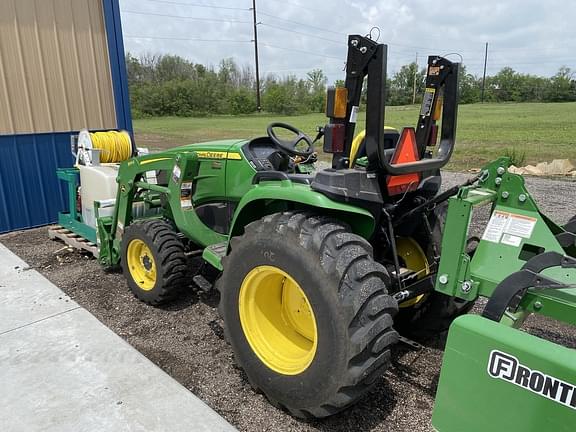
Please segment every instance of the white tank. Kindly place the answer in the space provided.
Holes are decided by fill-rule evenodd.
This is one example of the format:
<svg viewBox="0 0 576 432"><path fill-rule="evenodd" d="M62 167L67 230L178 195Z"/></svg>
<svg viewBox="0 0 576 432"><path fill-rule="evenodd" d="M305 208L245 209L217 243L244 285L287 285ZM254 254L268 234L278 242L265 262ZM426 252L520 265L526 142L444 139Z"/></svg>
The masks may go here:
<svg viewBox="0 0 576 432"><path fill-rule="evenodd" d="M96 228L96 222L94 206L94 201L112 200L116 200L117 188L116 178L118 174L118 166L113 165L101 166L86 166L78 165L80 172L82 215L84 223L92 227ZM107 206L99 209L99 217L113 215L114 210L114 206Z"/></svg>

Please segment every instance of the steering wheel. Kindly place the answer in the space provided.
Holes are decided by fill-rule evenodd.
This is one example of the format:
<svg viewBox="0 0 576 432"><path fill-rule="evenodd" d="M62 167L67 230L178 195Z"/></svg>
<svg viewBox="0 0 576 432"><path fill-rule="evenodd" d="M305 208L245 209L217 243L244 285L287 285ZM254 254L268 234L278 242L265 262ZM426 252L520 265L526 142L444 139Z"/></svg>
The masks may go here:
<svg viewBox="0 0 576 432"><path fill-rule="evenodd" d="M268 125L267 129L267 133L272 142L279 150L284 152L291 156L298 156L306 158L310 157L314 152L314 146L311 138L300 130L293 126L285 123L275 122ZM276 128L285 129L293 133L297 136L290 141L280 139L276 134L274 130ZM303 141L307 146L306 150L297 150L297 145Z"/></svg>

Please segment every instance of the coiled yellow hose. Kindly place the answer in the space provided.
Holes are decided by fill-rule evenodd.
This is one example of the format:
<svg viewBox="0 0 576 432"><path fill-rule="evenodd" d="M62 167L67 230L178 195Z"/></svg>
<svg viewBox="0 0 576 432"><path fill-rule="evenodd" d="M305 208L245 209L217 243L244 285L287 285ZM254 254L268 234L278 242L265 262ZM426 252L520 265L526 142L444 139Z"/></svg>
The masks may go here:
<svg viewBox="0 0 576 432"><path fill-rule="evenodd" d="M123 161L129 159L132 155L132 145L130 135L125 131L109 131L105 132L100 132L90 133L93 148L101 150L100 161L103 163L114 163Z"/></svg>

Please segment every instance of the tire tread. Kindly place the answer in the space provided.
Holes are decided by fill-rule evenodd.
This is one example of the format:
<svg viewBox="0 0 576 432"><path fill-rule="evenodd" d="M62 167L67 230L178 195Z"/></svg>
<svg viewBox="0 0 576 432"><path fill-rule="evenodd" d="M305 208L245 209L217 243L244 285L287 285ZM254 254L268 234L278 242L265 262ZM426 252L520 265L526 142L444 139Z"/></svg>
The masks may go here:
<svg viewBox="0 0 576 432"><path fill-rule="evenodd" d="M135 296L140 300L151 305L159 305L167 302L175 298L186 284L187 280L187 273L186 258L184 252L184 246L178 237L177 233L169 222L161 219L153 219L149 220L137 221L130 225L126 230L141 230L143 234L143 239L149 246L151 242L155 246L158 255L156 261L162 268L162 272L157 271L158 278L162 274L161 286L156 291L155 296L144 297L140 296L132 290Z"/></svg>
<svg viewBox="0 0 576 432"><path fill-rule="evenodd" d="M323 417L335 414L351 405L359 399L374 385L377 376L384 372L390 363L391 347L398 341L398 335L392 327L393 317L398 309L397 303L387 292L386 287L390 281L386 269L372 259L372 247L364 238L350 232L349 226L333 218L300 211L271 214L246 226L245 233L231 241L232 249L255 233L263 233L272 236L279 233L297 240L302 248L314 252L319 258L319 263L325 275L334 275L341 283L337 286L338 300L342 309L341 318L345 320L348 331L349 349L348 366L336 392L319 406L293 408L277 401L271 400L274 405L281 405L293 415L300 418ZM215 286L221 291L226 288L220 285L220 279ZM225 272L228 257L224 257L223 262ZM240 359L236 356L237 361L243 369ZM375 311L380 303L381 309Z"/></svg>

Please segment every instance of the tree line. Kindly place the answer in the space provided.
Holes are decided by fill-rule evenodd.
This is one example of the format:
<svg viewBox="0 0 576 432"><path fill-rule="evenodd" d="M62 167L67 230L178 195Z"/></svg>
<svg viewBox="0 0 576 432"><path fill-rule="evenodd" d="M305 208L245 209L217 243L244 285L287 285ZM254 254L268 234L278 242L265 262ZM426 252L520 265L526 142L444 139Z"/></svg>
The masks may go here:
<svg viewBox="0 0 576 432"><path fill-rule="evenodd" d="M132 109L134 118L154 116L202 116L214 114L249 114L257 111L255 92L255 77L251 67L237 65L233 59L223 59L217 67L196 64L179 56L165 55L136 57L127 53L126 61ZM506 66L495 75L486 77L484 95L484 100L488 102L561 102L576 101L576 75L570 68L561 67L553 77L543 77L517 72ZM263 111L289 115L323 111L327 77L321 69L313 69L303 79L292 75L281 76L269 74L261 78L261 103ZM424 87L425 69L419 70L416 62L403 66L387 80L387 105L407 105L420 102ZM481 101L482 79L467 72L463 65L460 78L460 103L475 103ZM337 81L335 85L343 85L343 81Z"/></svg>

